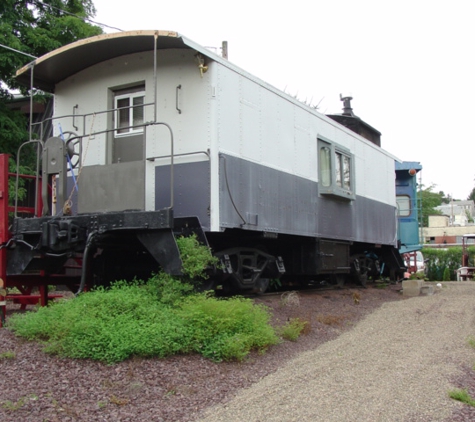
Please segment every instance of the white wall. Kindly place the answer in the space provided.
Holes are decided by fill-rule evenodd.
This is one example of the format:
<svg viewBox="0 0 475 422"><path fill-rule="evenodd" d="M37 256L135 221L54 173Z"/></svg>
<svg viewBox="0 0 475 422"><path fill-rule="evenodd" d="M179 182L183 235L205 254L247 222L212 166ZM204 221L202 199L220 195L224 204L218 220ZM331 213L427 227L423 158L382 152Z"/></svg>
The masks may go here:
<svg viewBox="0 0 475 422"><path fill-rule="evenodd" d="M233 69L220 66L217 73L218 94L218 135L220 151L312 180L318 181L317 139L321 136L350 150L355 156L355 182L356 194L362 196L389 204L395 205L395 182L394 157L375 145L300 102L266 84L262 84L245 74L240 73Z"/></svg>
<svg viewBox="0 0 475 422"><path fill-rule="evenodd" d="M195 150L197 145L205 149L209 146L207 119L207 101L209 85L207 74L202 78L194 61L193 52L189 50L159 50L158 55L157 102L157 120L167 123L173 127L176 144L176 154ZM72 114L74 105L78 105L76 113L83 114L104 111L112 107L109 89L145 81L146 91L145 103L154 103L153 55L151 51L121 57L100 63L85 70L69 78L57 85L55 95L55 116L68 115ZM161 126L147 128L147 156L165 155L170 153L169 131ZM102 164L107 162L105 135L97 135L89 144L89 149L83 165ZM93 121L93 133L111 128L107 114L96 114L95 118L90 116L84 126L81 119L75 119L79 127L77 132L89 133ZM63 131L76 131L72 126L72 118L60 119ZM146 110L145 121L154 121L154 109L150 105ZM182 111L181 115L176 109L176 88L179 84L183 87L178 92L179 107Z"/></svg>

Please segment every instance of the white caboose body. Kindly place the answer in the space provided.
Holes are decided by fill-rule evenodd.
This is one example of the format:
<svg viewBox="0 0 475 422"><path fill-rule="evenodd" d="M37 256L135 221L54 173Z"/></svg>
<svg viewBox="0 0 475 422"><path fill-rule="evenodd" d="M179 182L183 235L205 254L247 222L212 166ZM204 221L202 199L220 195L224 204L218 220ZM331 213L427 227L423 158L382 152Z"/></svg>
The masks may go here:
<svg viewBox="0 0 475 422"><path fill-rule="evenodd" d="M122 226L123 232L140 231L139 240L161 265L167 253L151 252L156 239L144 241L144 237L167 228L177 232L189 226L197 226L216 253L224 260L227 274L237 273L234 281L240 288L253 287L276 262L279 276L285 272L309 279L323 274L339 275L361 270L357 259L375 253L394 271L400 271L400 262L395 257L397 224L394 157L376 145L314 109L246 72L225 59L173 31L136 31L102 35L66 46L41 57L18 72L18 80L54 94L53 141L46 140L43 178L57 181L58 201L53 207L51 195L44 191L45 212L56 221L78 221L82 238L71 247L65 242L54 245L57 236L41 234L43 249L82 251L89 233L96 230L96 245L101 245L100 237L117 231L113 224L104 223L101 231L78 217L129 212L141 215L172 209L171 221L161 226ZM58 138L75 148L76 157L62 148ZM249 278L240 267L252 267ZM18 227L18 234L27 231L23 222ZM69 167L76 158L79 162L73 171ZM62 214L66 202L71 215Z"/></svg>

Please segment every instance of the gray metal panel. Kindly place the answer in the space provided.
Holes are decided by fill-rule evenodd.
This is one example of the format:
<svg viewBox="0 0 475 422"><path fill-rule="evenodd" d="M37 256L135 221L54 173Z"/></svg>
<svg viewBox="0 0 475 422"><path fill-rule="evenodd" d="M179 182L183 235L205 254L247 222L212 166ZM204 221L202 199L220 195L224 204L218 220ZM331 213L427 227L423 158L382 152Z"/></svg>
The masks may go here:
<svg viewBox="0 0 475 422"><path fill-rule="evenodd" d="M198 217L204 229L209 229L210 225L210 165L208 161L197 162L178 164L174 164L174 217L187 217L194 216ZM170 166L157 166L155 169L155 208L156 210L170 206Z"/></svg>
<svg viewBox="0 0 475 422"><path fill-rule="evenodd" d="M317 186L315 182L231 156L220 155L220 227L241 227L269 231L307 235L315 235L317 231ZM248 221L247 214L258 216L252 219L257 222L257 226L251 225L252 221Z"/></svg>
<svg viewBox="0 0 475 422"><path fill-rule="evenodd" d="M87 166L82 168L79 183L79 213L94 212L101 212L131 210L144 210L145 196L145 186L144 163L140 161L134 162L94 166Z"/></svg>
<svg viewBox="0 0 475 422"><path fill-rule="evenodd" d="M383 244L394 244L396 227L395 208L383 203L358 196L352 201L318 195L318 183L313 181L231 156L222 154L220 158L220 226L224 228L231 227L333 239Z"/></svg>
<svg viewBox="0 0 475 422"><path fill-rule="evenodd" d="M139 133L138 135L134 135L115 138L113 142L113 163L120 163L134 161L142 161L144 157L143 144L144 135Z"/></svg>

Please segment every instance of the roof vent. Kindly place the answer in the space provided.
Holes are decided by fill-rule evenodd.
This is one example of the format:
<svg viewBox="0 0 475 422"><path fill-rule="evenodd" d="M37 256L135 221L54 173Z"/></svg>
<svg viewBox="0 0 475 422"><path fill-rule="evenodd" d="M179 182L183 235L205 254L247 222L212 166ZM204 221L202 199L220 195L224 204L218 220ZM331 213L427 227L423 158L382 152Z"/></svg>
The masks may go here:
<svg viewBox="0 0 475 422"><path fill-rule="evenodd" d="M356 117L353 112L352 108L351 107L351 100L354 99L350 96L343 96L341 93L340 95L340 99L343 103L344 107L343 106L343 111L342 115Z"/></svg>

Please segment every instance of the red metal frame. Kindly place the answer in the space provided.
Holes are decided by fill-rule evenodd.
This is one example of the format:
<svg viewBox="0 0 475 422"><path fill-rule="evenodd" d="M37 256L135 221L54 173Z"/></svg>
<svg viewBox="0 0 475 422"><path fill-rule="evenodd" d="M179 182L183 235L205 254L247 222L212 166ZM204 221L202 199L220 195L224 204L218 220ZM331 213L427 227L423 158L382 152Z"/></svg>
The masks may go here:
<svg viewBox="0 0 475 422"><path fill-rule="evenodd" d="M411 251L413 252L408 252L403 255L404 260L407 267L407 271L411 274L413 273L417 273L417 264L416 251Z"/></svg>
<svg viewBox="0 0 475 422"><path fill-rule="evenodd" d="M21 309L25 309L27 305L35 305L39 303L42 306L46 306L49 300L60 296L48 294L48 285L71 284L71 277L66 274L46 274L42 271L37 274L22 275L16 276L7 276L7 250L5 247L0 249L0 277L2 280L0 289L6 289L13 287L17 288L20 292L19 294L11 294L1 295L4 290L0 290L0 328L4 323L6 315L6 306L3 304L10 300L21 305ZM8 190L8 181L9 177L16 177L15 173L9 173L9 154L0 154L0 245L4 245L10 240L11 235L8 230L8 218L9 212L14 212L14 207L9 205ZM37 214L41 214L42 210L41 185L40 179L37 188ZM16 212L27 213L36 216L34 207L18 207ZM21 178L30 179L36 179L36 176L26 175L20 175ZM81 268L81 258L75 259L77 266L76 268ZM39 294L32 294L33 288L38 288Z"/></svg>
<svg viewBox="0 0 475 422"><path fill-rule="evenodd" d="M8 223L8 160L9 156L6 154L0 154L0 245L4 244L9 240ZM6 248L2 248L0 251L0 276L3 286L0 286L2 288L6 288ZM2 327L4 323L6 315L6 306L2 305L0 308L0 327ZM0 294L0 303L4 303L6 301L6 297Z"/></svg>

